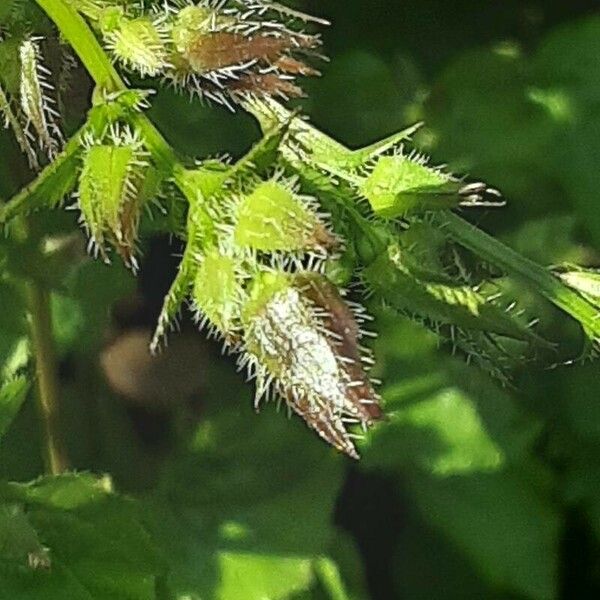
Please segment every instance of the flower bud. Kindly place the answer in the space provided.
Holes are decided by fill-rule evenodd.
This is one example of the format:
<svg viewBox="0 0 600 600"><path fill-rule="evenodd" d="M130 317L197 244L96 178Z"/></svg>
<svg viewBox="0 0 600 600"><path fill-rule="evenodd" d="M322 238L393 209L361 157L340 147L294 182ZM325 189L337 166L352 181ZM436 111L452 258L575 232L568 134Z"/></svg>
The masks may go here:
<svg viewBox="0 0 600 600"><path fill-rule="evenodd" d="M329 231L318 215L318 206L313 199L296 194L293 188L293 183L274 179L259 184L248 194L242 197L235 208L234 243L240 247L265 252L300 252L311 251L321 255L336 244L335 236Z"/></svg>
<svg viewBox="0 0 600 600"><path fill-rule="evenodd" d="M348 424L358 424L365 428L380 416L379 399L366 374L362 363L370 358L362 355L358 343L360 332L356 318L340 297L335 287L319 274L305 272L293 275L279 272L263 272L255 280L242 315L245 328L245 353L240 360L240 366L246 366L257 376L257 401L272 386L284 399L290 408L299 415L325 440L339 450L355 458L359 458L352 441L353 435L346 430Z"/></svg>
<svg viewBox="0 0 600 600"><path fill-rule="evenodd" d="M158 25L147 18L139 18L131 20L122 17L116 26L112 26L105 35L106 46L113 53L115 57L127 67L137 71L143 76L155 76L161 73L167 66L167 49L164 41L165 33Z"/></svg>
<svg viewBox="0 0 600 600"><path fill-rule="evenodd" d="M38 138L40 147L51 159L59 152L62 139L62 135L57 123L58 114L53 107L54 100L51 96L53 88L49 81L50 72L42 63L38 43L40 38L30 38L24 40L20 46L19 53L21 69L20 76L20 92L21 108L27 120L27 127L31 126Z"/></svg>
<svg viewBox="0 0 600 600"><path fill-rule="evenodd" d="M318 37L293 31L284 24L279 22L269 6L250 5L239 11L233 7L226 10L208 6L187 6L178 12L171 25L171 38L173 50L169 58L170 66L165 75L177 85L201 96L225 104L250 94L295 97L302 95L302 91L293 81L296 76L316 75L317 71L293 55L299 52L305 54L320 46Z"/></svg>
<svg viewBox="0 0 600 600"><path fill-rule="evenodd" d="M421 208L429 209L433 207L427 204L430 200L427 193L448 182L452 179L440 170L427 166L424 160L417 156L413 158L399 154L392 156L384 156L379 158L371 171L361 185L361 192L366 196L375 212L385 216L387 211L402 214Z"/></svg>
<svg viewBox="0 0 600 600"><path fill-rule="evenodd" d="M380 216L395 217L414 212L449 209L460 205L467 206L504 206L500 192L481 182L465 184L440 168L428 166L426 157L416 154L405 155L400 153L394 155L382 156L377 159L367 176L359 184L359 190L369 201L373 210Z"/></svg>
<svg viewBox="0 0 600 600"><path fill-rule="evenodd" d="M145 183L149 173L148 154L139 136L128 129L120 130L115 128L110 131L110 139L103 141L89 137L84 140L83 165L79 180L78 203L84 225L90 236L90 243L106 258L106 243L111 242L127 264L135 268L136 264L134 252L141 209L146 200Z"/></svg>

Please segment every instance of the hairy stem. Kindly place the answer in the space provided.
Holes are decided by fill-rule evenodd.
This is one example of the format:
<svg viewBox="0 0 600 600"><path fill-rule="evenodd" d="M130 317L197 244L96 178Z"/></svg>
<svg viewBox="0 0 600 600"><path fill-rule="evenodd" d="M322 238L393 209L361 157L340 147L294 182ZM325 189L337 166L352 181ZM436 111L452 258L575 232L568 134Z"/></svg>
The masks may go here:
<svg viewBox="0 0 600 600"><path fill-rule="evenodd" d="M459 244L470 250L488 262L497 266L510 276L517 278L542 295L548 300L581 322L589 334L596 338L600 338L600 320L597 309L589 303L575 291L566 286L548 270L516 252L504 244L453 213L445 211L434 216L435 220L442 229Z"/></svg>
<svg viewBox="0 0 600 600"><path fill-rule="evenodd" d="M44 431L44 452L47 471L54 476L68 469L69 463L60 425L60 405L56 355L52 331L52 318L49 292L36 282L31 281L28 285L29 304L32 342L36 365L38 410Z"/></svg>

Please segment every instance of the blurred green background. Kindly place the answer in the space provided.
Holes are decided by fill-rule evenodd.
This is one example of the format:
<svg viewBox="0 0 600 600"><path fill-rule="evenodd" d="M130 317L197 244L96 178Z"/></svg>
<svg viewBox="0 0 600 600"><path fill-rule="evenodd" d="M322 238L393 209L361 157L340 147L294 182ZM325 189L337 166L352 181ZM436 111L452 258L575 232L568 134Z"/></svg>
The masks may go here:
<svg viewBox="0 0 600 600"><path fill-rule="evenodd" d="M252 599L355 598L426 600L600 598L600 375L598 363L560 365L578 354L582 342L578 329L549 306L539 307L543 334L564 344L555 365L531 363L518 367L512 388L504 388L448 352L429 332L399 317L377 312L379 372L389 421L376 428L361 446L362 460L355 464L326 447L296 418L289 420L269 404L257 416L252 409L252 390L214 344L207 343L184 318L182 334L173 334L169 353L149 366L144 345L177 264L178 243L160 235L146 240L142 271L136 282L119 266L83 261L53 297L69 451L77 469L111 473L118 491L133 495L164 567L156 597L143 595L135 577L156 572L152 560L124 536L118 562L99 555L94 569L129 582L132 597ZM517 2L416 0L307 0L295 6L333 21L323 38L330 61L322 66L323 77L307 83L308 98L301 103L316 125L352 147L366 144L420 120L426 122L415 143L438 162L500 188L508 201L506 209L472 213L472 220L530 257L547 265L570 261L600 267L600 14L595 1ZM260 135L251 117L195 104L164 89L154 99L150 115L173 145L188 156L239 155ZM34 409L28 402L0 446L0 473L23 482L41 473ZM5 349L21 336L22 315L0 316ZM55 542L60 559L85 580L86 567L58 535ZM2 193L6 197L22 184L10 159L2 161ZM74 215L43 214L44 227L60 231L74 224ZM81 82L71 104L84 106L89 89ZM2 134L2 156L12 156L14 142ZM102 529L105 517L88 517L91 527ZM60 598L80 598L63 586Z"/></svg>

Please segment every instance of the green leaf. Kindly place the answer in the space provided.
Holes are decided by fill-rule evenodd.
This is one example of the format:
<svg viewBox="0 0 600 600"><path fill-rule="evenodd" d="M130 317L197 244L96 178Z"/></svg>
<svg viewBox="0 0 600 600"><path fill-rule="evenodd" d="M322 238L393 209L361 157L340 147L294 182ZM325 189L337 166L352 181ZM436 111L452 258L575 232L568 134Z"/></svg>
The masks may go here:
<svg viewBox="0 0 600 600"><path fill-rule="evenodd" d="M286 557L273 557L250 554L223 552L219 558L219 569L221 573L221 579L215 595L219 600L260 600L264 598L285 598L310 586L313 579L312 564L309 559Z"/></svg>
<svg viewBox="0 0 600 600"><path fill-rule="evenodd" d="M413 275L410 268L409 253L396 246L391 246L386 253L364 270L364 277L370 288L393 307L411 314L415 314L435 322L454 325L460 328L486 331L525 341L542 341L523 323L477 291L466 285L448 285L420 280Z"/></svg>
<svg viewBox="0 0 600 600"><path fill-rule="evenodd" d="M404 429L416 436L412 443L416 453L414 458L434 474L443 475L477 472L495 471L502 467L505 459L502 451L489 435L473 401L459 389L450 387L443 389L420 402L388 414L397 435L402 436ZM427 451L428 446L435 449ZM423 443L418 442L422 436Z"/></svg>
<svg viewBox="0 0 600 600"><path fill-rule="evenodd" d="M410 490L424 518L445 535L467 556L483 577L497 588L536 600L550 600L557 597L558 575L558 548L561 525L559 514L551 502L537 493L524 476L509 471L492 474L463 477L439 478L422 476L410 478Z"/></svg>
<svg viewBox="0 0 600 600"><path fill-rule="evenodd" d="M47 550L41 545L37 533L30 523L21 506L16 504L9 504L1 503L0 508L0 564L5 561L13 562L23 567L27 566L33 569L50 567L50 561Z"/></svg>
<svg viewBox="0 0 600 600"><path fill-rule="evenodd" d="M110 318L111 307L116 301L131 294L135 285L135 280L123 265L116 263L108 266L99 261L88 260L79 265L67 278L65 294L56 294L53 299L53 306L63 321L56 324L56 332L61 348L76 347L86 352L92 351L100 346Z"/></svg>
<svg viewBox="0 0 600 600"><path fill-rule="evenodd" d="M327 591L328 595L331 600L351 600L347 593L338 568L336 564L330 559L324 557L317 560L315 567L322 586Z"/></svg>
<svg viewBox="0 0 600 600"><path fill-rule="evenodd" d="M27 517L28 529L20 528L28 533L30 541L36 539L45 547L52 566L49 570L15 570L5 573L0 581L0 589L4 597L48 600L69 598L75 600L155 600L157 583L163 568L157 552L140 522L139 508L131 501L113 494L107 479L100 479L87 475L68 474L62 476L42 479L31 484L5 484L0 495L4 501L21 505Z"/></svg>
<svg viewBox="0 0 600 600"><path fill-rule="evenodd" d="M515 203L515 209L524 212L539 211L557 196L552 185L555 178L547 160L552 151L555 133L555 120L539 105L528 97L527 90L533 83L530 66L517 47L503 50L473 49L461 54L450 63L434 85L425 107L425 119L433 145L430 149L436 158L451 159L451 168L461 172L474 173L501 189L507 198L523 200Z"/></svg>
<svg viewBox="0 0 600 600"><path fill-rule="evenodd" d="M186 594L193 598L216 598L226 600L270 598L274 600L288 598L298 592L310 589L316 580L315 560L328 554L329 545L335 543L335 531L332 526L332 513L342 480L344 459L333 452L324 444L314 443L311 432L297 419L289 420L269 406L256 416L251 409L251 402L244 388L229 388L215 399L193 437L190 450L168 465L158 494L151 502L147 512L149 527L163 548L171 566L166 587L175 598ZM236 402L228 405L222 398L233 396ZM225 379L221 385L231 386L231 379ZM214 373L215 383L219 381L218 373Z"/></svg>
<svg viewBox="0 0 600 600"><path fill-rule="evenodd" d="M29 383L25 377L18 377L5 383L0 388L0 439L2 438L20 409L27 395L29 387Z"/></svg>

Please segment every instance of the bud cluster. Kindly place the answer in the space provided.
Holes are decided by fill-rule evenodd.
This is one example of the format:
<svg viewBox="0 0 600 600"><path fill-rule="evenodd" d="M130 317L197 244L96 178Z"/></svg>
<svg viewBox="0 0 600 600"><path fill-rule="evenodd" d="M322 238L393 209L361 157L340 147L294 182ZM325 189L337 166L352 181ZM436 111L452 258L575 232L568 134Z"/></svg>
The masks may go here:
<svg viewBox="0 0 600 600"><path fill-rule="evenodd" d="M267 1L217 0L183 1L173 0L158 4L150 10L141 10L140 5L128 4L107 0L77 0L76 6L95 22L107 48L118 63L145 76L160 76L178 88L200 97L230 106L249 95L258 96L298 97L303 93L295 81L298 76L317 75L316 71L306 62L306 58L315 54L320 45L320 37L303 31L304 22L311 18Z"/></svg>
<svg viewBox="0 0 600 600"><path fill-rule="evenodd" d="M274 393L325 440L350 456L358 458L348 426L357 424L365 428L380 416L379 399L367 374L372 361L369 351L360 345L360 338L366 334L359 326L368 317L360 306L347 304L338 290L323 274L324 262L334 255L340 244L315 199L301 194L296 180L278 173L267 179L246 179L196 207L190 206L189 224L199 224L203 219L193 211L208 211L213 232L189 236L179 275L165 306L167 313L178 290L185 289L200 324L207 327L212 334L223 339L227 348L238 355L238 365L256 380L256 403Z"/></svg>

